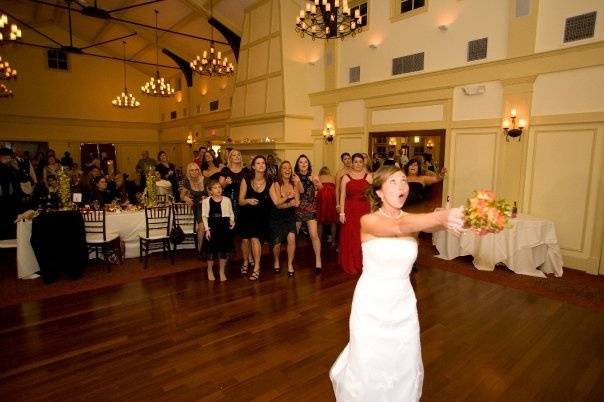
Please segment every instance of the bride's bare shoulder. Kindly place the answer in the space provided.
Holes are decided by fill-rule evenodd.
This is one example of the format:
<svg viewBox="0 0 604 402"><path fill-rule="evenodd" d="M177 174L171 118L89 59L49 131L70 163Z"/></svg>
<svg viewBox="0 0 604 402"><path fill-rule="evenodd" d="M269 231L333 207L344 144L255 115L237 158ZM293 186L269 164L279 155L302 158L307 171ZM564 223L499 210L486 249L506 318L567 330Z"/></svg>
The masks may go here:
<svg viewBox="0 0 604 402"><path fill-rule="evenodd" d="M374 212L362 216L360 221L361 225L361 231L370 231L370 228L380 224L381 219L380 215Z"/></svg>

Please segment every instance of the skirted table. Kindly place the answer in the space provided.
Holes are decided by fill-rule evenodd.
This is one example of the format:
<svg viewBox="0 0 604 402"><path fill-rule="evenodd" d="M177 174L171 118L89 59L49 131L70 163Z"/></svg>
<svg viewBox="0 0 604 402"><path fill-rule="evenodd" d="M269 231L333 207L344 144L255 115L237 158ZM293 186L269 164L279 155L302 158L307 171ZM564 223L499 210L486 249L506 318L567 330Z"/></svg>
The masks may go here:
<svg viewBox="0 0 604 402"><path fill-rule="evenodd" d="M135 258L139 257L139 236L145 234L145 215L144 211L124 211L124 212L106 213L106 230L108 234L114 233L119 235L125 246L125 258ZM32 234L32 221L26 221L17 222L17 259L18 277L23 279L34 278L36 273L41 270L30 241ZM178 249L194 248L194 245L178 245ZM69 230L58 225L56 234ZM74 211L75 215L80 215L78 211Z"/></svg>
<svg viewBox="0 0 604 402"><path fill-rule="evenodd" d="M437 232L433 234L433 242L439 253L438 258L450 260L459 256L471 255L474 257L473 264L478 270L493 271L497 263L502 263L515 273L544 278L546 273L553 274L557 277L561 277L563 273L563 262L553 222L549 220L537 218L526 215L520 215L510 221L512 226L499 233L480 236L468 230L457 236L446 231Z"/></svg>

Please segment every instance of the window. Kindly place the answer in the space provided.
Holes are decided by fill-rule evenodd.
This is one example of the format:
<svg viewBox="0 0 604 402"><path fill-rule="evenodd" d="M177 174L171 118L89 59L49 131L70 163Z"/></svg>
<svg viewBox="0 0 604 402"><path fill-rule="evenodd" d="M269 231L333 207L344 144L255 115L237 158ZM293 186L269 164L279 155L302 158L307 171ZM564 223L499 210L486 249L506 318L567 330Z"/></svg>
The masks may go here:
<svg viewBox="0 0 604 402"><path fill-rule="evenodd" d="M364 1L356 2L352 3L355 4L350 8L351 16L354 16L357 9L359 10L360 18L361 16L361 21L360 26L364 27L367 26L368 22L368 4L366 0Z"/></svg>
<svg viewBox="0 0 604 402"><path fill-rule="evenodd" d="M49 49L47 53L48 61L48 67L51 69L64 70L68 70L68 58L67 53L61 50L57 49Z"/></svg>
<svg viewBox="0 0 604 402"><path fill-rule="evenodd" d="M471 61L483 59L487 57L488 38L482 38L468 42L467 61Z"/></svg>
<svg viewBox="0 0 604 402"><path fill-rule="evenodd" d="M402 14L421 8L425 6L425 0L400 0L400 13Z"/></svg>
<svg viewBox="0 0 604 402"><path fill-rule="evenodd" d="M209 110L211 111L215 111L219 109L219 102L218 100L214 100L209 103Z"/></svg>
<svg viewBox="0 0 604 402"><path fill-rule="evenodd" d="M357 67L351 67L349 70L349 83L355 83L360 82L360 66L355 66Z"/></svg>
<svg viewBox="0 0 604 402"><path fill-rule="evenodd" d="M597 11L592 12L572 17L566 19L564 35L564 43L569 42L590 38L594 36Z"/></svg>

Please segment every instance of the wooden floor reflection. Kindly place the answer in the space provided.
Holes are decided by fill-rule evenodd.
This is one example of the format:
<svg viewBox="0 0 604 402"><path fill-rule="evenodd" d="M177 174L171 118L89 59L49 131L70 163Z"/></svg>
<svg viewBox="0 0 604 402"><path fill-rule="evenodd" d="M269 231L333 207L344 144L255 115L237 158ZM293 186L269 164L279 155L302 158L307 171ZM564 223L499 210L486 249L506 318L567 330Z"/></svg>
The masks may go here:
<svg viewBox="0 0 604 402"><path fill-rule="evenodd" d="M315 276L310 251L301 250L296 261L299 268L294 279L264 269L257 284L238 277L234 266L228 283L208 283L204 272L197 270L1 309L0 338L0 401L146 400L161 401L221 400L226 401L267 400L316 401L333 400L328 370L348 339L348 314L356 279L341 273L335 265L336 253L329 251L323 275ZM604 399L604 314L598 310L583 308L449 272L421 266L413 278L419 304L423 355L426 372L423 401L595 401Z"/></svg>

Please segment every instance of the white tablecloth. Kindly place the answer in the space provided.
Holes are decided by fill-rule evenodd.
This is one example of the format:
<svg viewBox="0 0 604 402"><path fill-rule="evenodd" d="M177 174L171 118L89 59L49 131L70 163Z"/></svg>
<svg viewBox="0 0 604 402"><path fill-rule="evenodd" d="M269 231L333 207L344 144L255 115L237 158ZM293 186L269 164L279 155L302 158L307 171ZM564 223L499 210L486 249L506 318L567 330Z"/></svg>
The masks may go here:
<svg viewBox="0 0 604 402"><path fill-rule="evenodd" d="M145 235L145 216L144 211L138 211L134 212L106 213L106 229L108 234L115 233L119 235L121 239L125 244L125 258L136 258L140 256L139 251L139 235ZM39 270L39 266L30 242L32 227L32 221L19 221L17 225L17 261L18 277L25 279L33 275ZM177 249L194 248L194 245L186 245L180 244Z"/></svg>
<svg viewBox="0 0 604 402"><path fill-rule="evenodd" d="M492 271L497 263L503 263L510 269L516 273L539 277L545 277L545 273L551 273L560 278L563 272L563 262L553 222L548 220L522 215L511 220L512 227L508 228L497 234L490 234L482 236L477 235L471 231L466 231L459 237L451 233L444 231L433 233L433 242L439 253L438 258L450 260L459 256L470 255L474 257L474 265L478 270Z"/></svg>

